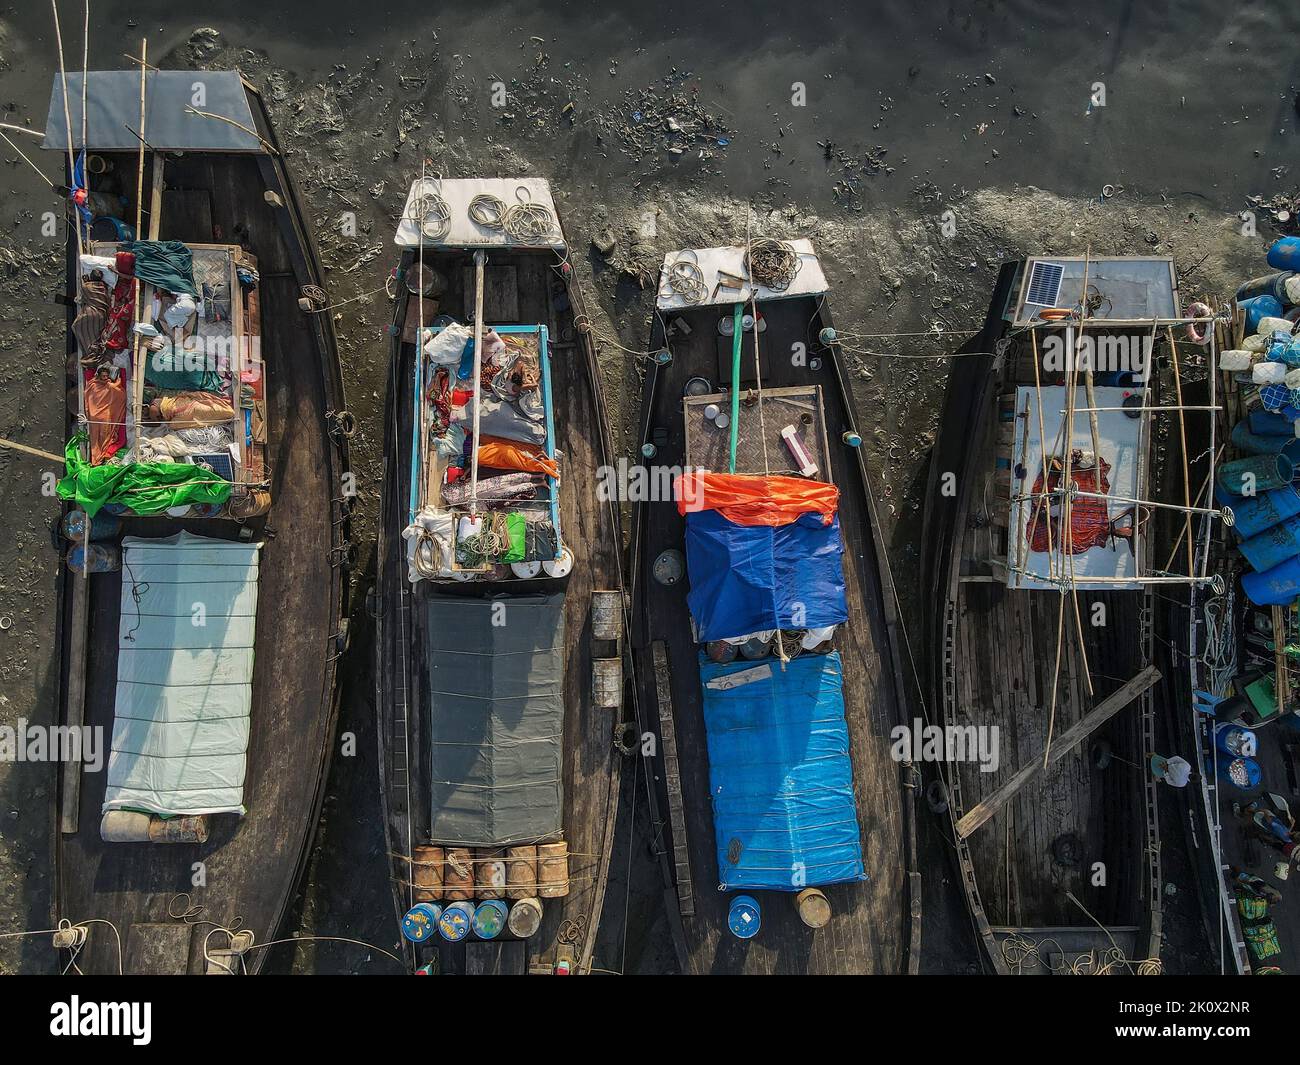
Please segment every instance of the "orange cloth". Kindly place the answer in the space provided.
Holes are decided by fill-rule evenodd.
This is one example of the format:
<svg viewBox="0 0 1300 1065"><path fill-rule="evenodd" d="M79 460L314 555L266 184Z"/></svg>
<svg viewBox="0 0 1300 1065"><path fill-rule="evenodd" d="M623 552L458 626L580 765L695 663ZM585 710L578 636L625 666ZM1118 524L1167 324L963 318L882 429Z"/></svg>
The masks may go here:
<svg viewBox="0 0 1300 1065"><path fill-rule="evenodd" d="M231 422L235 415L228 396L202 392L182 392L171 395L165 395L154 401L151 410L155 420L167 421L172 429L195 428Z"/></svg>
<svg viewBox="0 0 1300 1065"><path fill-rule="evenodd" d="M87 379L84 386L84 404L89 427L91 465L101 465L115 454L125 443L126 399L126 374L119 374L116 380L110 380L107 374L96 373Z"/></svg>
<svg viewBox="0 0 1300 1065"><path fill-rule="evenodd" d="M480 465L493 468L542 473L558 479L559 469L555 461L548 457L541 446L484 435L478 445L478 461Z"/></svg>
<svg viewBox="0 0 1300 1065"><path fill-rule="evenodd" d="M725 474L693 470L675 480L675 491L679 513L684 515L691 511L716 510L729 521L744 526L780 526L792 523L805 513L821 513L824 525L832 523L838 506L839 489L828 483L796 477Z"/></svg>

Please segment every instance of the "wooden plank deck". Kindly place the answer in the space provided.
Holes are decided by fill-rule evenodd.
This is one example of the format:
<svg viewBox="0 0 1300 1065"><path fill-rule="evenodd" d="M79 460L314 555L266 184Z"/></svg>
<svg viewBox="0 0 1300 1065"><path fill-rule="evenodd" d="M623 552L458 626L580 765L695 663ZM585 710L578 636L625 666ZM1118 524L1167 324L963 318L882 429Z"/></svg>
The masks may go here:
<svg viewBox="0 0 1300 1065"><path fill-rule="evenodd" d="M835 390L829 353L816 342L818 307L814 299L796 298L761 305L769 326L759 344L770 355L763 387L821 384L832 479L841 489L840 522L845 542L844 571L850 620L835 636L844 663L844 697L867 882L825 887L834 915L828 927L814 932L799 921L791 894L762 892L763 928L753 940L740 942L726 930L727 895L717 890L718 875L698 666L686 602L687 580L667 589L653 581L649 568L663 549L684 550L684 523L671 500L641 504L638 556L637 652L642 658L642 700L653 729L656 686L660 683L649 648L657 640L667 647L672 706L695 901L694 916L684 918L688 970L693 973L894 973L902 970L910 923L901 766L889 756L889 732L901 716L883 611L881 579L875 571L872 522L856 456L839 441L847 422ZM680 312L693 331L672 340L672 365L657 368L643 415L646 430L663 438L655 463L669 466L681 463L686 448L681 399L687 378L701 375L717 385L717 324L725 307ZM795 341L823 359L820 371L797 365L787 355ZM771 450L785 464L784 446L777 439ZM661 794L661 805L671 805L671 797ZM774 438L782 426L768 426Z"/></svg>

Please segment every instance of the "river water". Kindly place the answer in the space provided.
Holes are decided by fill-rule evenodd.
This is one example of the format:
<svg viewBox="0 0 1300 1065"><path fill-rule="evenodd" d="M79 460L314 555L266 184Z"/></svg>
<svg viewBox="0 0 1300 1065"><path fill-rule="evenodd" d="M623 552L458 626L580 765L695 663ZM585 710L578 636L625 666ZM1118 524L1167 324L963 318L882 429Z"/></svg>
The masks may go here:
<svg viewBox="0 0 1300 1065"><path fill-rule="evenodd" d="M674 247L737 242L747 229L815 239L832 282L837 322L861 334L960 329L978 323L999 261L1025 252L1174 255L1188 289L1222 296L1259 261L1262 240L1242 235L1236 215L1251 197L1295 188L1298 7L1281 4L1024 3L871 4L654 2L554 3L228 3L199 16L173 3L93 1L90 67L125 67L147 37L150 60L163 67L236 66L264 91L317 229L334 301L360 296L338 319L350 406L361 426L354 444L364 557L372 566L388 305L379 290L396 258L390 234L422 155L444 175L535 173L552 181L588 299L630 349L644 345L652 296L636 280ZM39 214L55 204L43 182L4 144L0 233L0 435L59 452L62 421L62 310L47 300L60 284L60 245L39 234ZM358 733L359 757L335 760L313 864L294 923L304 933L344 935L390 947L395 937L377 800L366 620L358 616L344 678L342 729ZM873 475L908 618L921 616L912 587L925 457L944 380L943 361L882 359L870 352L934 355L953 341L883 337L849 356ZM54 504L39 493L39 461L0 451L0 609L15 624L0 637L0 722L50 719L56 690L52 669L54 556L44 544ZM0 765L0 932L47 926L53 782L44 766ZM610 970L659 971L670 965L642 808L625 828L597 963ZM0 11L0 101L9 122L41 128L58 59L49 7L32 2ZM964 970L971 964L950 872L941 858L927 872L927 919L952 948L927 955L927 966ZM277 955L273 968L326 972L380 971L383 958L344 944L316 944ZM616 437L630 451L639 363L613 349L601 355ZM48 970L54 961L46 943L0 945L0 969ZM81 67L81 6L62 2L68 67ZM19 146L52 178L61 164L25 137ZM342 234L344 212L357 216L358 236Z"/></svg>

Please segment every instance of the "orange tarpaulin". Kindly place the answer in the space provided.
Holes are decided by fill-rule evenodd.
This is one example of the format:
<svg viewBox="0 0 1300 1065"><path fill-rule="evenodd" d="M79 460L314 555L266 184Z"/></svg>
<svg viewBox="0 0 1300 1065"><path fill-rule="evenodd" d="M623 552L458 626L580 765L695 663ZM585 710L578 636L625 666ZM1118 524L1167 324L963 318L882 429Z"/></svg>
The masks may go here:
<svg viewBox="0 0 1300 1065"><path fill-rule="evenodd" d="M105 462L126 444L125 426L126 416L126 374L121 374L113 381L106 371L89 376L84 385L84 403L86 416L90 426L90 465L99 465Z"/></svg>
<svg viewBox="0 0 1300 1065"><path fill-rule="evenodd" d="M542 473L558 479L559 469L555 461L548 457L541 446L489 436L482 436L478 448L478 465L492 468Z"/></svg>
<svg viewBox="0 0 1300 1065"><path fill-rule="evenodd" d="M789 476L757 476L691 471L675 480L674 486L679 513L683 515L693 511L715 510L732 523L748 526L765 525L775 527L790 524L806 513L821 513L824 525L831 524L837 509L839 489L830 483Z"/></svg>

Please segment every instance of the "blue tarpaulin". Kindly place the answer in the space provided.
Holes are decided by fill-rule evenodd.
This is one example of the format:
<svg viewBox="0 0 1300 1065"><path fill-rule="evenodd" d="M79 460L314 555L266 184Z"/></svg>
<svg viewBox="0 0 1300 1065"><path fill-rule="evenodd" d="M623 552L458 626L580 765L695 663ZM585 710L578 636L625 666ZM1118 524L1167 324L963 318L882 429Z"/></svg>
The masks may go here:
<svg viewBox="0 0 1300 1065"><path fill-rule="evenodd" d="M865 879L843 700L841 663L838 653L799 656L782 667L778 660L714 663L702 654L700 664L720 886L722 890L743 889L800 890L804 887Z"/></svg>
<svg viewBox="0 0 1300 1065"><path fill-rule="evenodd" d="M747 526L733 523L713 509L687 513L686 545L690 590L687 603L697 624L699 642L725 639L773 629L804 629L835 625L848 620L841 556L843 551L838 516L827 526L818 513L806 513L790 524L773 527L764 525Z"/></svg>

